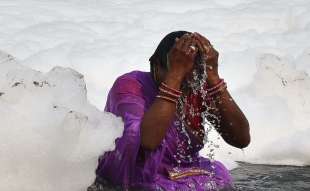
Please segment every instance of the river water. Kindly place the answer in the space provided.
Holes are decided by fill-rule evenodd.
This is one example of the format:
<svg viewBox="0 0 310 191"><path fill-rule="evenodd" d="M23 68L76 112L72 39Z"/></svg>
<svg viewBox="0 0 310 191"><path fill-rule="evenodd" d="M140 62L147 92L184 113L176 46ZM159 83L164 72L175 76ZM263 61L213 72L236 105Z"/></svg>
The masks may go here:
<svg viewBox="0 0 310 191"><path fill-rule="evenodd" d="M233 191L310 191L310 166L298 167L300 166L269 165L251 164L249 163L239 162L239 166L231 171L235 187ZM118 191L111 187L110 189L104 189L107 191Z"/></svg>
<svg viewBox="0 0 310 191"><path fill-rule="evenodd" d="M237 190L243 191L310 191L310 166L306 167L288 166L263 165L257 165L246 163L239 163L239 167L231 171Z"/></svg>

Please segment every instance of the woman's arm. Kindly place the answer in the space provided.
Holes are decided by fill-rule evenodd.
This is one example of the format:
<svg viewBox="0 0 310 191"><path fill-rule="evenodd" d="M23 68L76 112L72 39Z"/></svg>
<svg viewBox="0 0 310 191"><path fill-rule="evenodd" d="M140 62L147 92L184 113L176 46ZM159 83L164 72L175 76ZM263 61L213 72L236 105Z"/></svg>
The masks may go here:
<svg viewBox="0 0 310 191"><path fill-rule="evenodd" d="M155 100L151 106L148 110L144 115L141 126L141 144L144 148L154 150L160 144L166 133L166 131L170 124L176 111L176 104L159 98L155 98ZM179 90L181 82L177 79L175 74L169 73L166 78L165 83L170 87Z"/></svg>
<svg viewBox="0 0 310 191"><path fill-rule="evenodd" d="M156 98L154 102L149 109L144 115L141 126L141 143L142 147L149 149L156 149L163 139L176 111L176 104L159 98ZM188 73L192 71L194 60L198 50L190 51L190 47L193 43L193 39L191 35L184 35L177 41L169 54L170 69L165 77L164 82L170 87L179 90L182 82L184 78Z"/></svg>
<svg viewBox="0 0 310 191"><path fill-rule="evenodd" d="M209 121L213 122L213 124L217 130L221 135L226 142L231 145L235 147L242 148L247 147L250 142L249 124L247 119L241 110L235 102L226 88L221 93L217 95L212 102L211 108L215 108L209 111L209 112L215 115L219 120L214 120L210 119ZM214 86L216 84L220 81L218 74L209 74L209 78L207 82L210 86Z"/></svg>
<svg viewBox="0 0 310 191"><path fill-rule="evenodd" d="M214 125L217 130L221 135L226 142L231 145L239 148L243 148L247 146L250 142L249 123L245 116L233 99L227 89L224 89L221 93L217 95L212 103L212 108L209 112L215 115L220 121L209 119L209 121ZM208 76L207 81L208 86L211 87L218 83L220 80L218 73L218 58L219 54L212 46L208 40L204 37L197 33L194 33L194 36L197 41L197 44L201 50L205 50L206 57L207 71Z"/></svg>

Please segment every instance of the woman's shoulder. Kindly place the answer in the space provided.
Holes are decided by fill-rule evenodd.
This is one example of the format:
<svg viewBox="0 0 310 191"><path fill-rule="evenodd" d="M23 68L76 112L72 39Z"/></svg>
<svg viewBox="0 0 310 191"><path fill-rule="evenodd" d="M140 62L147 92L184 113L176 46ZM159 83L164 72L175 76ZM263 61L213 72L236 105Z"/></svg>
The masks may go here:
<svg viewBox="0 0 310 191"><path fill-rule="evenodd" d="M142 87L147 86L153 86L154 84L153 80L151 76L151 73L149 72L142 71L138 70L134 70L134 71L129 72L119 76L116 80L115 83L117 83L120 81L122 81L122 83L128 83L135 84Z"/></svg>
<svg viewBox="0 0 310 191"><path fill-rule="evenodd" d="M130 79L140 81L142 79L143 81L143 78L146 78L150 76L150 72L148 72L137 70L136 70L120 75L117 79L117 80L120 79Z"/></svg>
<svg viewBox="0 0 310 191"><path fill-rule="evenodd" d="M137 70L134 71L132 71L119 76L115 81L113 85L112 89L116 90L119 92L140 92L142 88L145 84L144 83L150 79L148 79L150 74L151 73Z"/></svg>

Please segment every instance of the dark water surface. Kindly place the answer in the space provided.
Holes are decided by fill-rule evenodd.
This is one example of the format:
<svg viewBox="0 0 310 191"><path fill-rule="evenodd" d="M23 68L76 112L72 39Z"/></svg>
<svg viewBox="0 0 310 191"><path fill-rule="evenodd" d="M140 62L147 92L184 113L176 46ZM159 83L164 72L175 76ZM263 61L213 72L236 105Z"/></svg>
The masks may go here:
<svg viewBox="0 0 310 191"><path fill-rule="evenodd" d="M306 167L286 166L264 165L257 165L246 163L239 163L239 167L231 171L237 190L252 191L310 191L310 166Z"/></svg>
<svg viewBox="0 0 310 191"><path fill-rule="evenodd" d="M266 165L258 165L246 163L241 162L237 168L231 171L234 181L235 187L235 191L310 191L310 166L306 167L288 166ZM112 188L104 188L103 191L119 191L118 189Z"/></svg>

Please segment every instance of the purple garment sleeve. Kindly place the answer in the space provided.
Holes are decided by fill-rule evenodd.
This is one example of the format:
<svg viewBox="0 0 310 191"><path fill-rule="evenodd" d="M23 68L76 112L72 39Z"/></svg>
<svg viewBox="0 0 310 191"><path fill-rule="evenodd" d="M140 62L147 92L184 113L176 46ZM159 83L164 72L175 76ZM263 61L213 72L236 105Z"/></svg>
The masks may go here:
<svg viewBox="0 0 310 191"><path fill-rule="evenodd" d="M132 179L136 179L135 171L138 154L140 147L140 125L143 117L145 106L145 99L144 101L141 88L141 84L135 79L126 76L117 79L109 93L107 103L105 110L123 118L124 128L123 135L115 141L116 145L115 150L105 153L104 156L99 159L99 166L97 170L97 174L108 179L114 184L122 185L122 187L130 187L130 183L133 182Z"/></svg>

